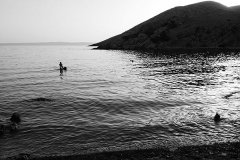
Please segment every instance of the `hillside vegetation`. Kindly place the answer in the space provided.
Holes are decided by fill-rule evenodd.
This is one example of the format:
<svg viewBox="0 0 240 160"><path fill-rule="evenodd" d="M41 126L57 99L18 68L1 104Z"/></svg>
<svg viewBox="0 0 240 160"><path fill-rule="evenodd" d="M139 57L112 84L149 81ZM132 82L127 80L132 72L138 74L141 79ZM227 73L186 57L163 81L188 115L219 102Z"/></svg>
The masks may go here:
<svg viewBox="0 0 240 160"><path fill-rule="evenodd" d="M231 7L227 7L221 4L215 2L209 1L205 1L207 2L202 2L185 6L177 7L173 8L162 13L140 24L121 34L92 45L94 46L98 46L98 49L151 49L174 48L204 48L209 47L214 48L221 47L240 47L240 6Z"/></svg>

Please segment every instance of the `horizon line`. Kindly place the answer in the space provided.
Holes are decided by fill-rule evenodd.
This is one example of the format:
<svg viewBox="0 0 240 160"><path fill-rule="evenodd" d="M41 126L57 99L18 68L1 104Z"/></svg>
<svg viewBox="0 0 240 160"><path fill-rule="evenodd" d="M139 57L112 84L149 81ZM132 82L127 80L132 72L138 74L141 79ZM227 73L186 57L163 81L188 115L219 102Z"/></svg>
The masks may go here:
<svg viewBox="0 0 240 160"><path fill-rule="evenodd" d="M69 44L84 43L95 43L93 42L8 42L6 43L0 43L1 44L51 44L49 43L54 44L61 44L59 43L63 44L66 43L64 44Z"/></svg>
<svg viewBox="0 0 240 160"><path fill-rule="evenodd" d="M86 45L90 46L90 45L95 43L91 42L34 42L26 43L28 42L25 42L21 43L0 43L0 46L12 46L17 45L15 46L20 45L40 45L38 46L45 45Z"/></svg>

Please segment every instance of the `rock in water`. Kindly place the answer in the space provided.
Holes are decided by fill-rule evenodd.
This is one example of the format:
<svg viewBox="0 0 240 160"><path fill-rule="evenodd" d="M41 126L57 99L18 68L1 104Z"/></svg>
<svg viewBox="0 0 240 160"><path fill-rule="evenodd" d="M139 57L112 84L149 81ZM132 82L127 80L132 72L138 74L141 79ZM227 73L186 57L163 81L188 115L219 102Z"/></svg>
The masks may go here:
<svg viewBox="0 0 240 160"><path fill-rule="evenodd" d="M20 123L21 119L19 114L17 113L13 113L10 119L11 122Z"/></svg>

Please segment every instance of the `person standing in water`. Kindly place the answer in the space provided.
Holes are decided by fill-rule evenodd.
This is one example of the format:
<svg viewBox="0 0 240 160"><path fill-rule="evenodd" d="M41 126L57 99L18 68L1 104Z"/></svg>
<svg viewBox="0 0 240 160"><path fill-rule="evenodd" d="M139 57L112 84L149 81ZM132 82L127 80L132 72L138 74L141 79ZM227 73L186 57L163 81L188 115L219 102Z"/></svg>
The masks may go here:
<svg viewBox="0 0 240 160"><path fill-rule="evenodd" d="M63 66L61 62L60 63L59 65L60 69L60 77L62 75L63 71Z"/></svg>
<svg viewBox="0 0 240 160"><path fill-rule="evenodd" d="M63 66L61 62L60 61L59 67L60 65L60 70L63 70Z"/></svg>

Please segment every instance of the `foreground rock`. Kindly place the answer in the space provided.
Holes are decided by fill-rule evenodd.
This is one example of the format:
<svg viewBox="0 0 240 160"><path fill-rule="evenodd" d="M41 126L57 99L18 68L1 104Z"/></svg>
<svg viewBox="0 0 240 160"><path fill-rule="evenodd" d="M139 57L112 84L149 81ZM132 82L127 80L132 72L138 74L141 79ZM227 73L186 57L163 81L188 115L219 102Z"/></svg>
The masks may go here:
<svg viewBox="0 0 240 160"><path fill-rule="evenodd" d="M20 114L18 113L13 113L10 119L9 120L11 121L5 121L2 123L0 123L0 135L4 134L7 131L13 132L17 130L18 126L21 121Z"/></svg>
<svg viewBox="0 0 240 160"><path fill-rule="evenodd" d="M208 47L212 48L221 47L219 48L230 47L240 47L240 6L232 7L227 7L215 2L207 1L186 6L173 8L162 13L144 22L121 34L108 39L98 43L91 45L94 46L98 46L98 49L160 49L173 47L178 48L204 48Z"/></svg>

